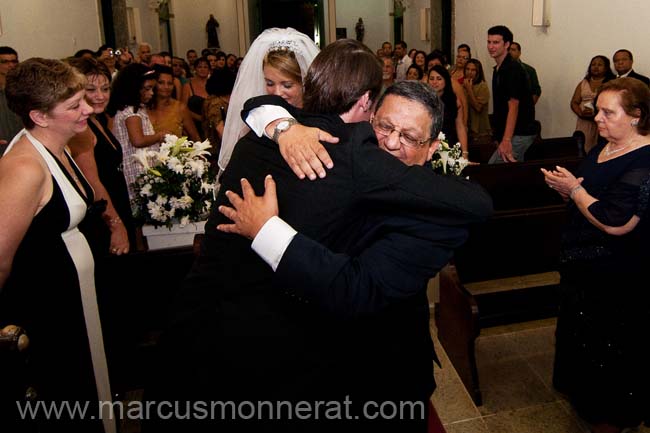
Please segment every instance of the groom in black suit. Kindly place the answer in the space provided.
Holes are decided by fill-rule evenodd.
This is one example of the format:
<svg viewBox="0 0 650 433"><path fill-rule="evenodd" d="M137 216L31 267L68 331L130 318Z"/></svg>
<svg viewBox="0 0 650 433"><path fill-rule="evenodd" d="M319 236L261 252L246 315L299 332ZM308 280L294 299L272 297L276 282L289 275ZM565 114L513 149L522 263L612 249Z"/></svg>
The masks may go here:
<svg viewBox="0 0 650 433"><path fill-rule="evenodd" d="M429 307L426 292L427 283L449 260L453 251L465 241L468 231L463 227L435 224L392 209L386 212L370 211L361 230L348 239L348 245L338 253L294 230L279 218L273 179L266 179L267 189L263 197L256 197L248 183L244 183L244 199L231 192L227 194L235 209L223 206L219 210L235 223L218 226L220 230L237 233L253 240L252 247L276 273L276 284L328 312L332 318L324 331L329 337L336 335L334 347L321 347L331 361L323 375L326 384L342 398L349 394L358 407L366 402L385 401L395 403L402 401L420 403L419 408L426 408L435 385L431 359L436 359L429 330ZM443 105L431 87L415 81L402 81L388 88L379 100L371 121L378 138L380 148L392 154L407 165L422 165L429 162L438 143L430 138L438 136L443 116ZM359 420L352 423L352 428L386 428L395 431L426 431L425 420L408 419L386 420L365 423ZM296 160L301 151L289 150L285 158ZM278 101L285 108L290 110L291 106ZM251 101L250 107L260 102Z"/></svg>
<svg viewBox="0 0 650 433"><path fill-rule="evenodd" d="M341 397L324 383L323 374L331 361L326 349L336 347L337 332L328 335L326 324L334 323L332 313L288 286L279 285L271 268L253 252L249 239L215 230L217 225L231 222L216 211L217 207L228 203L226 190L241 194L241 178L248 178L255 192L262 193L265 174L272 174L279 190L278 199L283 219L304 235L336 251L344 251L368 222L368 215L401 215L447 226L459 226L486 219L491 213L491 201L481 188L465 180L442 177L423 167L409 167L379 148L373 130L368 123L370 108L381 88L381 66L373 53L356 41L342 40L329 45L315 58L305 81L304 109L317 115L302 114L299 119L302 123L320 128L338 137L342 143L326 146L335 164L327 178L314 182L297 179L272 141L249 134L238 142L228 167L221 178L221 189L211 216L206 226L206 235L196 262L176 300L172 326L163 338L164 360L173 370L167 383L177 398L194 400L271 401L321 400ZM285 415L281 421L271 422L261 414L262 421L254 428L284 431L292 424Z"/></svg>

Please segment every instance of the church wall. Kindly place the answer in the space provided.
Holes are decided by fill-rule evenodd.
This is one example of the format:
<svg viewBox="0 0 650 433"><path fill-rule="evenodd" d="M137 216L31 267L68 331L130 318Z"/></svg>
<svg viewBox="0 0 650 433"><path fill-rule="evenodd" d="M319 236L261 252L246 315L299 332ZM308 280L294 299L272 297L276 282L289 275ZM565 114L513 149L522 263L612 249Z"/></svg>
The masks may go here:
<svg viewBox="0 0 650 433"><path fill-rule="evenodd" d="M192 48L199 52L207 46L207 37L205 26L210 14L213 14L219 23L218 34L222 51L235 54L242 55L239 51L239 37L237 25L237 0L172 0L172 8L174 16L172 21L174 48L176 54L183 58L188 49Z"/></svg>
<svg viewBox="0 0 650 433"><path fill-rule="evenodd" d="M12 46L19 54L19 59L26 59L31 57L62 58L70 56L79 50L85 48L96 50L101 44L102 35L101 31L98 4L95 0L0 0L0 24L2 29L0 37L0 46Z"/></svg>

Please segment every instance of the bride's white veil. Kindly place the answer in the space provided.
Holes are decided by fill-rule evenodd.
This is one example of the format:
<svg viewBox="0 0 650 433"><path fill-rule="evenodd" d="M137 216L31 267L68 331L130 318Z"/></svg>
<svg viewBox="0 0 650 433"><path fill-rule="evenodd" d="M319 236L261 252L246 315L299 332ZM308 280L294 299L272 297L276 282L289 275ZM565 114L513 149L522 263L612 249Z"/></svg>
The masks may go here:
<svg viewBox="0 0 650 433"><path fill-rule="evenodd" d="M246 100L252 97L262 95L266 93L263 71L263 60L268 51L274 48L288 49L294 53L300 67L303 81L311 62L320 50L308 36L292 28L272 28L264 31L255 39L240 65L228 108L218 163L221 170L225 170L237 141L250 130L241 119L241 111Z"/></svg>

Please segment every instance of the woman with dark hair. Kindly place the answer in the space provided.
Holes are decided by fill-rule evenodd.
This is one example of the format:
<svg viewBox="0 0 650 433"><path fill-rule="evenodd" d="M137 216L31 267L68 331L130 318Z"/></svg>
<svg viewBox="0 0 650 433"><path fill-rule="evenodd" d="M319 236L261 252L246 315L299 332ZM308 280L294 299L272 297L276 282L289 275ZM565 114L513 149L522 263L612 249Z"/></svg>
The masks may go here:
<svg viewBox="0 0 650 433"><path fill-rule="evenodd" d="M135 193L132 185L141 170L140 165L134 160L133 156L138 148L150 147L154 150L158 150L158 145L170 131L154 131L146 106L150 102L153 96L157 78L156 71L140 63L135 63L127 66L120 71L113 84L112 93L107 109L107 113L114 116L112 131L122 146L123 154L123 172L127 185L130 200L133 201Z"/></svg>
<svg viewBox="0 0 650 433"><path fill-rule="evenodd" d="M469 59L465 65L463 87L466 94L469 107L468 120L469 136L472 142L481 146L491 147L491 128L489 118L488 109L490 97L490 91L485 79L481 62L477 59ZM495 149L491 149L491 153Z"/></svg>
<svg viewBox="0 0 650 433"><path fill-rule="evenodd" d="M173 72L171 67L163 65L154 65L157 77L157 81L154 90L154 96L148 106L148 113L155 132L166 131L179 137L186 135L193 141L201 141L201 138L196 128L190 113L187 107L179 101L172 97L174 89Z"/></svg>
<svg viewBox="0 0 650 433"><path fill-rule="evenodd" d="M70 64L86 76L85 99L94 110L88 120L89 128L73 137L69 143L72 155L95 191L96 201L106 200L106 208L102 215L106 227L89 227L93 235L91 246L96 245L96 254L104 254L108 253L117 255L126 254L135 247L135 226L132 218L127 187L122 170L123 156L121 144L115 137L108 126L109 120L105 112L111 93L111 74L103 64L92 59L73 59Z"/></svg>
<svg viewBox="0 0 650 433"><path fill-rule="evenodd" d="M407 70L406 75L406 79L409 80L413 80L422 81L424 76L424 73L422 69L416 65L415 64L411 64Z"/></svg>
<svg viewBox="0 0 650 433"><path fill-rule="evenodd" d="M591 424L591 431L595 433L618 433L650 419L650 371L647 364L646 344L650 339L650 295L645 285L650 254L648 243L650 232L648 203L650 196L650 91L644 83L632 78L620 78L608 82L601 87L596 102L598 113L595 117L599 133L606 143L599 144L588 154L575 175L560 167L553 171L542 170L547 184L569 202L567 224L563 233L560 261L561 299L556 334L556 346L553 382L555 388L566 394L579 415Z"/></svg>
<svg viewBox="0 0 650 433"><path fill-rule="evenodd" d="M596 55L591 60L586 75L578 84L571 99L571 108L578 117L576 124L576 130L583 132L585 139L585 152L589 152L597 143L598 137L598 129L594 120L595 114L594 103L595 105L595 97L601 85L615 78L611 68L609 58L602 55Z"/></svg>
<svg viewBox="0 0 650 433"><path fill-rule="evenodd" d="M213 157L218 157L220 149L230 98L235 82L235 75L229 68L224 68L213 72L207 82L206 89L209 95L204 103L203 110L203 129L206 133L206 136L212 146L209 150Z"/></svg>
<svg viewBox="0 0 650 433"><path fill-rule="evenodd" d="M115 422L109 412L112 396L95 288L95 268L92 252L85 237L78 228L94 198L93 189L66 149L69 139L87 129L87 122L94 109L84 99L85 76L70 66L57 60L33 58L21 63L7 74L6 92L9 108L21 118L25 127L12 141L0 163L0 299L0 318L8 323L15 323L27 329L30 337L29 358L25 372L36 403L50 405L64 402L84 407L96 415L82 419L64 411L55 419L39 413L30 417L19 417L16 399L24 400L27 390L23 388L21 396L7 396L4 392L13 388L5 383L0 388L0 412L4 431L38 430L44 432L116 432ZM8 372L3 381L11 382L13 372Z"/></svg>
<svg viewBox="0 0 650 433"><path fill-rule="evenodd" d="M425 72L426 64L426 53L423 51L419 50L414 54L413 64L419 67L423 72L424 73Z"/></svg>
<svg viewBox="0 0 650 433"><path fill-rule="evenodd" d="M447 142L452 146L459 142L461 146L463 157L468 158L468 153L467 132L463 120L463 108L458 95L454 91L450 75L446 68L441 65L435 65L428 71L428 83L433 88L444 103L444 116L442 130L446 137Z"/></svg>
<svg viewBox="0 0 650 433"><path fill-rule="evenodd" d="M204 131L202 131L202 108L204 100L208 95L206 89L206 83L211 71L210 64L207 58L202 56L197 59L194 64L194 75L183 85L182 90L181 102L187 106L190 111L197 130L202 138L205 136Z"/></svg>

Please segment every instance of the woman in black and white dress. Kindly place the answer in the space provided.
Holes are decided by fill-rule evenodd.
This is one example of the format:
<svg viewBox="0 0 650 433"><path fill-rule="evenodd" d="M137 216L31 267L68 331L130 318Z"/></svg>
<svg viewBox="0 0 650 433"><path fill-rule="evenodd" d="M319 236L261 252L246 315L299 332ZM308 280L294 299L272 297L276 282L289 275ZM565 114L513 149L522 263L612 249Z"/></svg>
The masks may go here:
<svg viewBox="0 0 650 433"><path fill-rule="evenodd" d="M95 290L93 257L86 238L77 228L93 201L93 190L66 150L66 145L71 138L87 128L87 121L93 110L84 99L85 76L58 60L32 58L22 63L8 75L6 91L10 108L20 116L25 127L10 144L0 164L0 325L11 323L24 327L31 339L26 380L41 401L78 403L89 411L85 420L71 418L56 420L35 416L39 431L94 432L116 432L115 422L104 412L99 416L99 401L111 402L111 393ZM5 418L9 424L17 422L12 431L20 431L28 421L18 419L17 405L12 401L22 397L2 395L4 410L15 411Z"/></svg>

